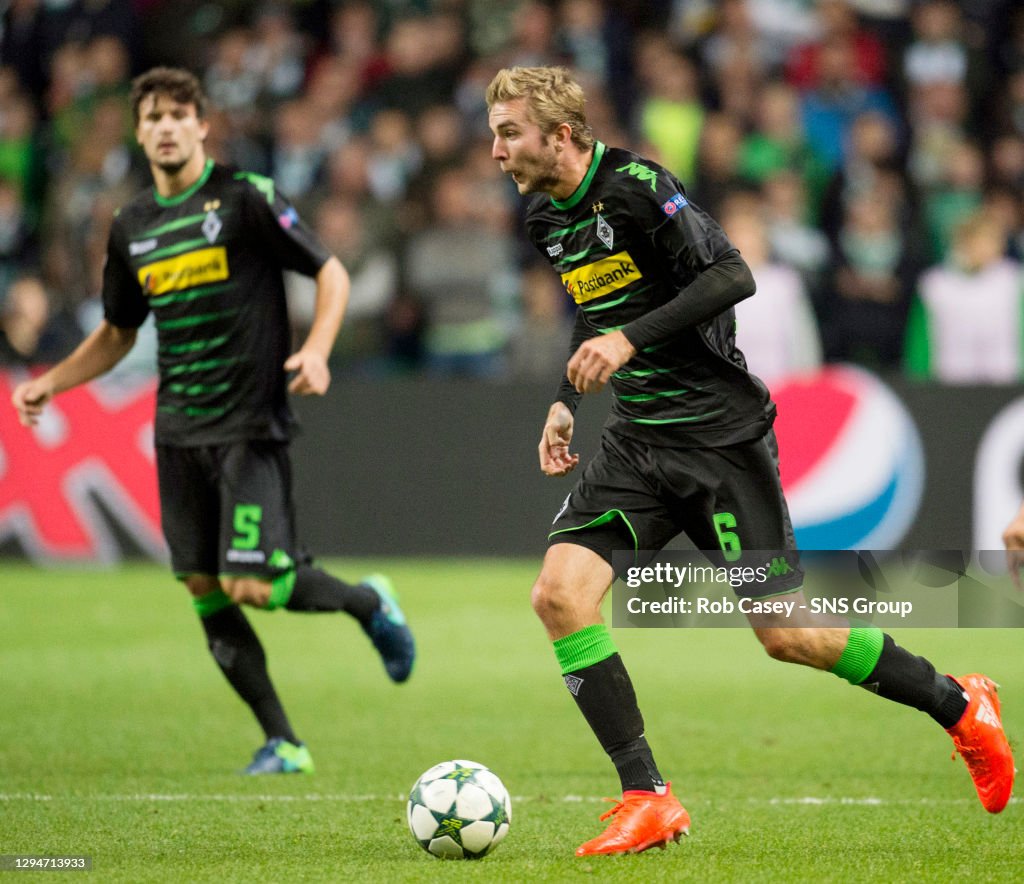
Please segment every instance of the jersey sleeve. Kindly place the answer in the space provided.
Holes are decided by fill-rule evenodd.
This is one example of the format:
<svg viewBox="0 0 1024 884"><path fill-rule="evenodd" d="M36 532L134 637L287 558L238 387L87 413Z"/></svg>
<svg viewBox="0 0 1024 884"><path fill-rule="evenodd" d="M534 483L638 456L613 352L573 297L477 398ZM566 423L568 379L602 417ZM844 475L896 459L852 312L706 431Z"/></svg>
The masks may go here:
<svg viewBox="0 0 1024 884"><path fill-rule="evenodd" d="M243 172L235 176L246 181L246 211L254 224L260 241L284 268L308 276L316 276L331 254L287 198L279 192L271 178Z"/></svg>
<svg viewBox="0 0 1024 884"><path fill-rule="evenodd" d="M634 180L629 183L628 202L632 215L661 253L675 262L680 269L698 274L734 248L722 229L705 211L689 201L681 184L664 169L658 168L654 179L650 184Z"/></svg>
<svg viewBox="0 0 1024 884"><path fill-rule="evenodd" d="M112 325L122 328L138 328L144 321L149 313L150 307L141 283L134 274L125 255L124 238L119 221L115 218L108 240L107 253L103 271L102 299L105 319Z"/></svg>

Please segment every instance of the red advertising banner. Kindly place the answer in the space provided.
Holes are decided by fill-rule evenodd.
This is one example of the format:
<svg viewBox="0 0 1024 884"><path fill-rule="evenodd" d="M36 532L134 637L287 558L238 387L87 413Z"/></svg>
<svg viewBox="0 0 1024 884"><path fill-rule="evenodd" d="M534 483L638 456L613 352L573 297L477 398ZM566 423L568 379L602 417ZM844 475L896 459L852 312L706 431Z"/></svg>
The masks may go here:
<svg viewBox="0 0 1024 884"><path fill-rule="evenodd" d="M120 559L123 552L113 526L132 539L144 553L160 558L165 555L161 529L152 437L155 383L104 385L96 382L64 393L49 404L39 424L31 429L21 426L10 403L13 388L25 375L0 372L0 542L14 541L33 560L49 563L109 563Z"/></svg>

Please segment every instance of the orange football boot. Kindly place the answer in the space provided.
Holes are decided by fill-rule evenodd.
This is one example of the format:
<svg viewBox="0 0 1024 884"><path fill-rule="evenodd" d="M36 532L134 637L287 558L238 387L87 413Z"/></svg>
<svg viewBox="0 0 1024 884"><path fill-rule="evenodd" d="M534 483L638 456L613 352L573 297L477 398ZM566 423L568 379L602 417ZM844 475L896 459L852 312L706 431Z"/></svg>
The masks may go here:
<svg viewBox="0 0 1024 884"><path fill-rule="evenodd" d="M671 792L671 783L667 783L664 795L646 791L626 791L614 807L599 817L602 821L611 817L615 817L604 833L578 847L576 851L577 856L639 853L654 847L665 848L670 840L677 842L681 836L688 833L690 822L689 814Z"/></svg>
<svg viewBox="0 0 1024 884"><path fill-rule="evenodd" d="M960 721L946 731L951 735L956 749L965 761L982 804L991 813L1000 813L1009 801L1016 771L1011 750L1001 722L999 701L995 683L982 674L970 674L954 679L963 689L968 698L968 705Z"/></svg>

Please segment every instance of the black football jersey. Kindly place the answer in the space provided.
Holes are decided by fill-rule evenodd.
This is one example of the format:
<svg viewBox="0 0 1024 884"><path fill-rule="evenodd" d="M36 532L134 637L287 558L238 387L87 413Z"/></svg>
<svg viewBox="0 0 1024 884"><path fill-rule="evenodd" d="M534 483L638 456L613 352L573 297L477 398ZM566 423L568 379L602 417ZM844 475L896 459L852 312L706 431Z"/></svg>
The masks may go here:
<svg viewBox="0 0 1024 884"><path fill-rule="evenodd" d="M110 232L103 284L104 317L115 327L137 328L152 309L157 327L159 382L155 435L157 443L188 446L215 444L249 438L288 439L294 422L288 403L284 365L291 343L282 270L289 269L314 277L330 256L269 178L225 168L209 160L200 179L187 191L167 199L152 189L139 195L117 213Z"/></svg>
<svg viewBox="0 0 1024 884"><path fill-rule="evenodd" d="M664 168L633 153L597 142L588 172L572 197L560 202L543 193L532 198L526 216L528 236L558 274L567 293L577 305L577 323L584 323L587 337L614 331L673 299L705 269L736 250L717 223L687 199L683 185ZM764 435L775 415L766 386L748 371L735 342L735 314L731 308L708 320L642 350L613 376L610 384L614 402L607 428L655 444L679 446L723 446Z"/></svg>

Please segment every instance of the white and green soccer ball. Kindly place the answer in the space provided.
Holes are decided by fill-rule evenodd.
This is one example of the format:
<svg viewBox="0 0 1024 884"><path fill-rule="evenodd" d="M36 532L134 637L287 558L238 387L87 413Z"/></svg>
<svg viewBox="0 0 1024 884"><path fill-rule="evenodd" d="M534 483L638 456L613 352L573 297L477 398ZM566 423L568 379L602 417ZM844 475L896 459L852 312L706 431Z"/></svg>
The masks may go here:
<svg viewBox="0 0 1024 884"><path fill-rule="evenodd" d="M492 852L508 833L511 820L511 802L509 794L499 777L483 765L468 760L452 760L437 764L422 774L411 790L407 806L407 820L414 838L429 854L446 859L479 859Z"/></svg>

